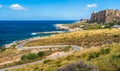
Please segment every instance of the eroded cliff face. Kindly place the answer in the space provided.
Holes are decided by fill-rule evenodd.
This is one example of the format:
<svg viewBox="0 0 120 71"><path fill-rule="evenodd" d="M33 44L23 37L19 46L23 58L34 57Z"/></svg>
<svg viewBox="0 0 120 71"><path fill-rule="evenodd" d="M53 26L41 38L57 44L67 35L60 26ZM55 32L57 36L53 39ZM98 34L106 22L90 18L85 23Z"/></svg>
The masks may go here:
<svg viewBox="0 0 120 71"><path fill-rule="evenodd" d="M97 12L99 13L93 12L91 15L90 22L104 23L118 22L120 22L120 10L105 10L101 11Z"/></svg>

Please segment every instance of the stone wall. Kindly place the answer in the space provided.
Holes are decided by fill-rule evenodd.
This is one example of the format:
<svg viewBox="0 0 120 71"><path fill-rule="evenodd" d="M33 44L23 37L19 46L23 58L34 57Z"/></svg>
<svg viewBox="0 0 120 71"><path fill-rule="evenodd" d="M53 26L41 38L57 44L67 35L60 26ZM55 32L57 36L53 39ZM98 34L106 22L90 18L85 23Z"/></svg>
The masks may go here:
<svg viewBox="0 0 120 71"><path fill-rule="evenodd" d="M99 13L93 12L91 15L90 22L104 23L109 23L113 22L117 21L115 22L120 22L120 10L104 10L102 11L97 12Z"/></svg>

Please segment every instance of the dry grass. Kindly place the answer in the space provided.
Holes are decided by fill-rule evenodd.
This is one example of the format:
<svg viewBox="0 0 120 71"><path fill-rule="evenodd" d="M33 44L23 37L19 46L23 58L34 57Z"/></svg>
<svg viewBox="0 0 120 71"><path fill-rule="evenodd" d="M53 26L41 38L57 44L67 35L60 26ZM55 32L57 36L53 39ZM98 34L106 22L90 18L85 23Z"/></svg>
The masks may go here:
<svg viewBox="0 0 120 71"><path fill-rule="evenodd" d="M69 33L65 34L61 34L49 37L44 38L36 41L33 41L27 44L26 46L32 46L45 45L64 44L72 44L87 47L92 47L90 48L85 48L81 51L76 52L73 54L69 56L65 56L61 58L59 58L55 60L50 60L50 62L43 64L45 63L39 63L31 65L16 69L10 70L8 71L57 71L58 68L63 67L70 64L71 63L73 63L77 61L83 61L88 64L91 64L96 67L101 71L119 71L120 69L120 43L119 45L120 39L120 29L99 29L101 30L96 30L82 31ZM108 49L111 51L107 53L106 52L108 51L102 52L101 53L102 48L104 49Z"/></svg>
<svg viewBox="0 0 120 71"><path fill-rule="evenodd" d="M7 71L57 71L58 68L63 67L70 64L71 63L73 63L77 61L85 61L85 63L90 64L91 64L96 67L101 71L119 71L120 67L120 57L119 57L120 55L120 47L119 43L112 43L112 44L104 46L100 48L100 47L98 48L96 47L85 49L81 51L76 52L72 55L63 57L55 60L50 60L50 62L43 64L45 63L39 63L31 65L26 66L21 68L10 70ZM93 58L90 60L87 59L91 53L94 53L92 52L100 53L100 56L95 58ZM110 50L111 51L107 54L101 54L100 52L101 48L105 49L109 48ZM119 55L118 57L112 57L115 55Z"/></svg>
<svg viewBox="0 0 120 71"><path fill-rule="evenodd" d="M41 49L36 49L38 50L34 49L24 50L20 51L14 48L10 48L5 51L1 52L0 53L1 53L0 58L0 68L11 67L12 66L19 65L32 62L38 61L44 59L50 55L57 52L66 52L73 51L73 49L69 46L65 46L67 47L61 48L52 49L52 48L47 50L41 51ZM24 56L25 56L30 55L28 57L32 56L31 55L36 57L32 59L29 59L24 57L24 59L20 59ZM37 54L40 52L44 52L44 53L43 57L41 57Z"/></svg>
<svg viewBox="0 0 120 71"><path fill-rule="evenodd" d="M75 32L70 33L62 34L57 35L48 37L41 39L33 41L30 42L25 45L26 46L35 46L46 45L50 45L61 44L76 45L86 47L96 46L100 46L106 44L108 44L114 42L119 42L120 40L120 29L101 29L97 30L87 30Z"/></svg>
<svg viewBox="0 0 120 71"><path fill-rule="evenodd" d="M0 52L0 65L3 65L1 64L4 63L8 63L6 62L10 63L20 59L23 54L24 54L30 53L30 50L28 50L20 51L16 49L13 49L9 48L11 49L6 49L6 51ZM1 69L2 66L1 66L0 66Z"/></svg>
<svg viewBox="0 0 120 71"><path fill-rule="evenodd" d="M45 63L40 63L23 67L22 68L10 70L11 71L55 71L60 67L62 67L68 65L70 63L81 60L81 61L85 61L87 64L91 64L99 68L100 71L116 71L120 69L120 44L119 46L120 38L120 29L100 29L98 30L87 30L75 32L70 33L62 34L57 35L44 38L27 43L25 46L32 46L47 45L64 44L72 45L76 45L86 47L92 47L90 48L85 48L81 51L76 52L73 54L72 55L63 57L56 60L50 60L50 62L43 64ZM110 49L110 53L106 54L102 54L101 52L101 48L108 48ZM16 53L20 53L20 52L16 50L12 51L11 49L11 53L13 54ZM3 52L2 55L9 56L7 52ZM89 56L95 56L93 57L89 58L91 57Z"/></svg>

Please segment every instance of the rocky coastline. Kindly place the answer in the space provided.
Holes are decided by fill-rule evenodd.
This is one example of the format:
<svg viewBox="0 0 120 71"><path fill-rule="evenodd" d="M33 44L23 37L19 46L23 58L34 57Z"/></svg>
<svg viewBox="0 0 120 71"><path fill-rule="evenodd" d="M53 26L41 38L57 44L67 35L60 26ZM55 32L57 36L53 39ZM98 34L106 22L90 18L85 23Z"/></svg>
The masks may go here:
<svg viewBox="0 0 120 71"><path fill-rule="evenodd" d="M65 24L55 24L55 27L59 30L70 30L70 28L69 27L64 25Z"/></svg>
<svg viewBox="0 0 120 71"><path fill-rule="evenodd" d="M77 27L75 28L70 28L69 26L62 24L56 24L55 27L59 30L66 30L68 32L80 31L84 29L82 29Z"/></svg>
<svg viewBox="0 0 120 71"><path fill-rule="evenodd" d="M54 26L60 31L56 31L46 32L38 32L33 35L40 34L56 34L57 32L57 34L70 32L77 31L80 29L78 28L71 29L70 27L66 26L63 24L55 24ZM7 44L4 45L5 48L9 48L10 46L18 44L29 40L35 40L47 37L50 37L48 36L45 36L41 37L35 37L23 40L15 41L11 43ZM50 35L53 36L55 35ZM63 30L64 30L64 31L63 32Z"/></svg>

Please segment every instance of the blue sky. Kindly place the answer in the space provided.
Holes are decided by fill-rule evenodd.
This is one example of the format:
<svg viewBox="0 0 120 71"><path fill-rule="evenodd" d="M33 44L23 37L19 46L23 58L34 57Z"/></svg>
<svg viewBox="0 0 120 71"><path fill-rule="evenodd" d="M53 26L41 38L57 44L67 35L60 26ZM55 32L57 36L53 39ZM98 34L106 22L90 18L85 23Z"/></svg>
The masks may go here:
<svg viewBox="0 0 120 71"><path fill-rule="evenodd" d="M82 18L89 18L92 11L98 11L108 9L120 9L120 0L0 0L0 20L78 20Z"/></svg>

